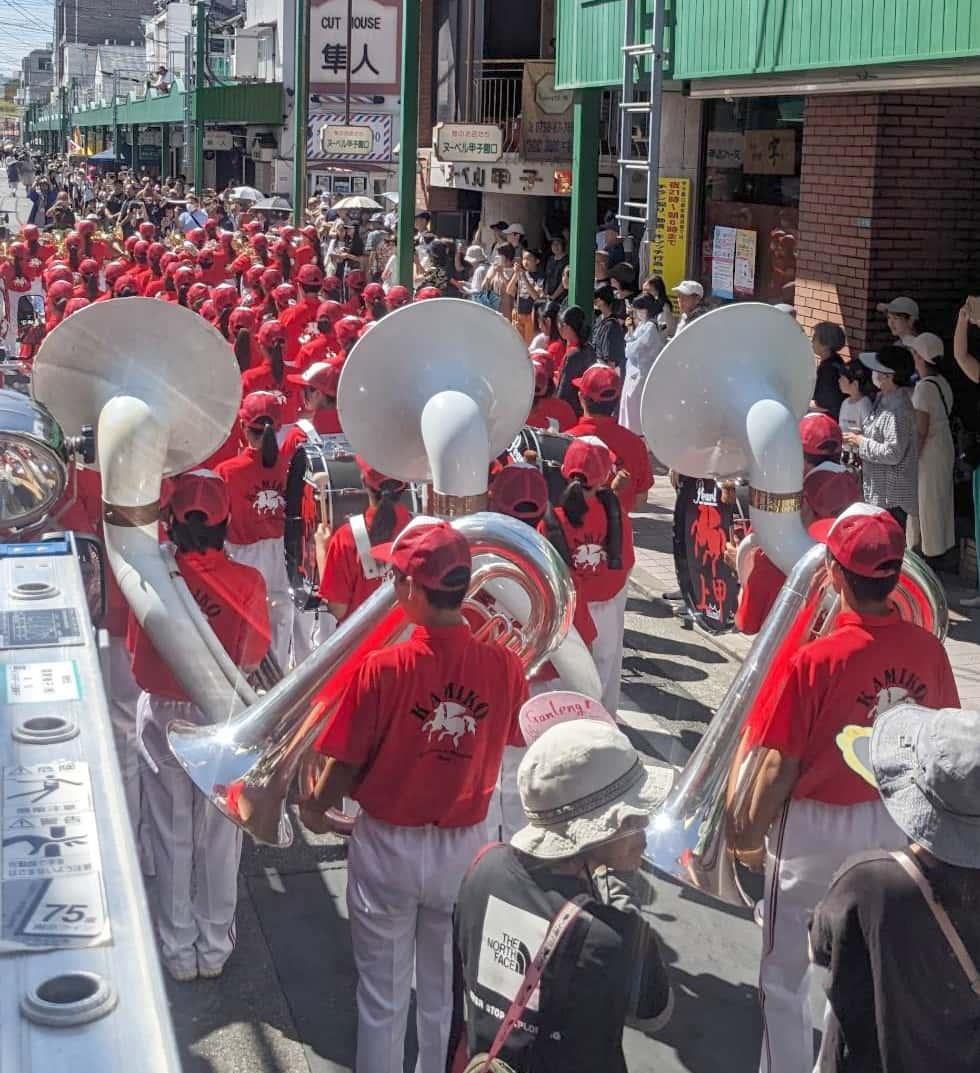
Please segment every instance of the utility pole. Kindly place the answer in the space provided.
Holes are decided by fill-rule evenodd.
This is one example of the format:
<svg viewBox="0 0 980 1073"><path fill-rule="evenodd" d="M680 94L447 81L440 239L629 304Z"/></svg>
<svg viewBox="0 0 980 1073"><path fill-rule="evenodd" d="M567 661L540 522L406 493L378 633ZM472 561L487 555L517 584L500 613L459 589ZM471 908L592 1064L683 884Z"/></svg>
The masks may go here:
<svg viewBox="0 0 980 1073"><path fill-rule="evenodd" d="M196 7L196 40L194 83L194 191L200 198L203 194L204 147L203 149L204 129L202 92L206 62L207 32L207 6L204 0L198 0Z"/></svg>
<svg viewBox="0 0 980 1073"><path fill-rule="evenodd" d="M293 223L297 228L303 225L306 205L309 86L309 0L295 0L293 127Z"/></svg>
<svg viewBox="0 0 980 1073"><path fill-rule="evenodd" d="M419 61L418 49L420 6L419 0L403 0L403 18L401 59L400 142L398 168L397 282L412 291L413 287L414 229L418 135L418 103Z"/></svg>

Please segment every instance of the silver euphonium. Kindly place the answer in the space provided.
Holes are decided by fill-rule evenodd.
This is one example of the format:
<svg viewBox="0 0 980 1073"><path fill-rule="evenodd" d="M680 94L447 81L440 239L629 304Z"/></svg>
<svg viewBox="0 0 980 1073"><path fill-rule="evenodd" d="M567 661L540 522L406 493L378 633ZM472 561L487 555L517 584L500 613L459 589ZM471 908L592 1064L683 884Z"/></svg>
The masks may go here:
<svg viewBox="0 0 980 1073"><path fill-rule="evenodd" d="M223 443L238 412L241 388L237 364L223 337L197 315L174 304L123 298L83 310L46 339L35 362L35 391L70 433L97 422L96 452L103 483L105 540L110 564L135 616L184 689L212 725L203 727L172 723L168 729L170 747L201 792L259 842L287 846L293 837L285 806L289 789L313 738L333 710L358 660L402 634L407 623L396 605L391 584L384 585L319 648L259 699L224 651L158 540L161 477L191 469ZM342 376L339 400L345 430L354 448L379 469L406 480L432 479L435 503L464 532L479 563L470 590L499 583L520 594L524 613L520 626L499 636L531 671L563 645L574 612L574 589L564 562L534 529L498 515L482 512L489 460L505 449L526 417L534 385L524 344L505 320L480 306L446 300L406 307L379 323L350 353ZM439 339L438 357L428 339Z"/></svg>
<svg viewBox="0 0 980 1073"><path fill-rule="evenodd" d="M751 904L741 885L730 840L730 820L747 799L758 771L761 753L742 744L746 722L768 681L783 647L812 640L832 627L840 603L826 572L824 547L811 539L800 518L804 460L797 426L812 397L815 375L811 346L799 325L783 312L762 304L744 303L716 310L696 319L660 353L647 378L641 404L643 430L653 453L681 474L719 479L749 478L753 537L788 578L748 655L666 802L652 819L646 857L659 870L711 896L738 906ZM902 617L944 638L948 621L947 599L937 578L921 559L909 551L905 557L902 576L892 600Z"/></svg>

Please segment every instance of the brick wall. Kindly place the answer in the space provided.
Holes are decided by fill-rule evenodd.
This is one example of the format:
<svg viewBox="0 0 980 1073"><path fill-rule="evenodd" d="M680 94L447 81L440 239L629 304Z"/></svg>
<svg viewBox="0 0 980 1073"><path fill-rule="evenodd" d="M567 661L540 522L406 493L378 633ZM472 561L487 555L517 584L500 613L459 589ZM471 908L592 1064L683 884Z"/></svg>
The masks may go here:
<svg viewBox="0 0 980 1073"><path fill-rule="evenodd" d="M887 326L874 305L898 294L910 294L920 303L924 325L949 339L955 307L980 281L980 90L910 93L835 95L808 97L805 116L795 299L801 323L808 328L822 319L843 324L851 352L876 346L888 340Z"/></svg>
<svg viewBox="0 0 980 1073"><path fill-rule="evenodd" d="M432 146L435 27L434 20L435 0L421 0L420 9L419 44L418 140L419 147L428 147Z"/></svg>

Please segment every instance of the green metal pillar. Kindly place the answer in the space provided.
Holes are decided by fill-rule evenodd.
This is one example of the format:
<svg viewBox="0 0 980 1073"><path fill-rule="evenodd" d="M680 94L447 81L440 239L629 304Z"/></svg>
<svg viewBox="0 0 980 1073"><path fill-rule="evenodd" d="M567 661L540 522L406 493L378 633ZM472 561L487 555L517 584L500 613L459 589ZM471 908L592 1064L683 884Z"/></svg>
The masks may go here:
<svg viewBox="0 0 980 1073"><path fill-rule="evenodd" d="M601 88L574 90L570 257L570 290L571 304L580 306L591 321L595 272L595 243L598 188L598 161L600 145L600 124Z"/></svg>
<svg viewBox="0 0 980 1073"><path fill-rule="evenodd" d="M403 20L401 50L401 105L398 171L397 283L413 289L414 231L418 136L419 37L420 0L403 0Z"/></svg>
<svg viewBox="0 0 980 1073"><path fill-rule="evenodd" d="M194 91L194 139L193 188L199 197L203 195L204 184L203 180L204 154L203 142L205 129L201 92L204 87L205 81L207 34L207 4L202 0L198 0L196 7L196 40Z"/></svg>
<svg viewBox="0 0 980 1073"><path fill-rule="evenodd" d="M161 127L160 162L160 177L162 181L170 172L171 161L170 160L171 149L170 144L170 126L164 122Z"/></svg>
<svg viewBox="0 0 980 1073"><path fill-rule="evenodd" d="M302 226L305 220L307 176L308 111L309 107L309 22L310 14L308 0L295 0L294 56L293 137L293 222L296 227Z"/></svg>

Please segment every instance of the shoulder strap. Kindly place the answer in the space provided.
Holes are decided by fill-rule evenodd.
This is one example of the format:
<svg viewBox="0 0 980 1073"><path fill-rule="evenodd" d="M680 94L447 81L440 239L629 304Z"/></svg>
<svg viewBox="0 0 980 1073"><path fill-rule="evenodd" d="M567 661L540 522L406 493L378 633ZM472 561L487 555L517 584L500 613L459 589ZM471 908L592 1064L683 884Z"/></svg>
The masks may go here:
<svg viewBox="0 0 980 1073"><path fill-rule="evenodd" d="M976 995L980 996L980 975L974 962L944 907L937 901L928 880L912 857L906 851L897 851L890 854L918 887L923 897L967 978L971 988Z"/></svg>
<svg viewBox="0 0 980 1073"><path fill-rule="evenodd" d="M360 514L351 516L348 520L354 540L362 572L366 578L370 580L382 577L386 570L385 564L374 559L371 553L372 547L364 515Z"/></svg>
<svg viewBox="0 0 980 1073"><path fill-rule="evenodd" d="M318 442L320 438L312 421L307 418L299 418L295 423L303 432L309 442L314 443Z"/></svg>
<svg viewBox="0 0 980 1073"><path fill-rule="evenodd" d="M951 406L947 406L945 396L939 383L931 376L923 378L923 382L931 383L937 392L947 417L949 419L951 412Z"/></svg>
<svg viewBox="0 0 980 1073"><path fill-rule="evenodd" d="M580 895L574 900L566 901L555 916L543 941L526 972L523 980L498 1030L482 1068L474 1073L488 1073L526 1007L539 983L545 967L568 929L583 910L587 895Z"/></svg>

